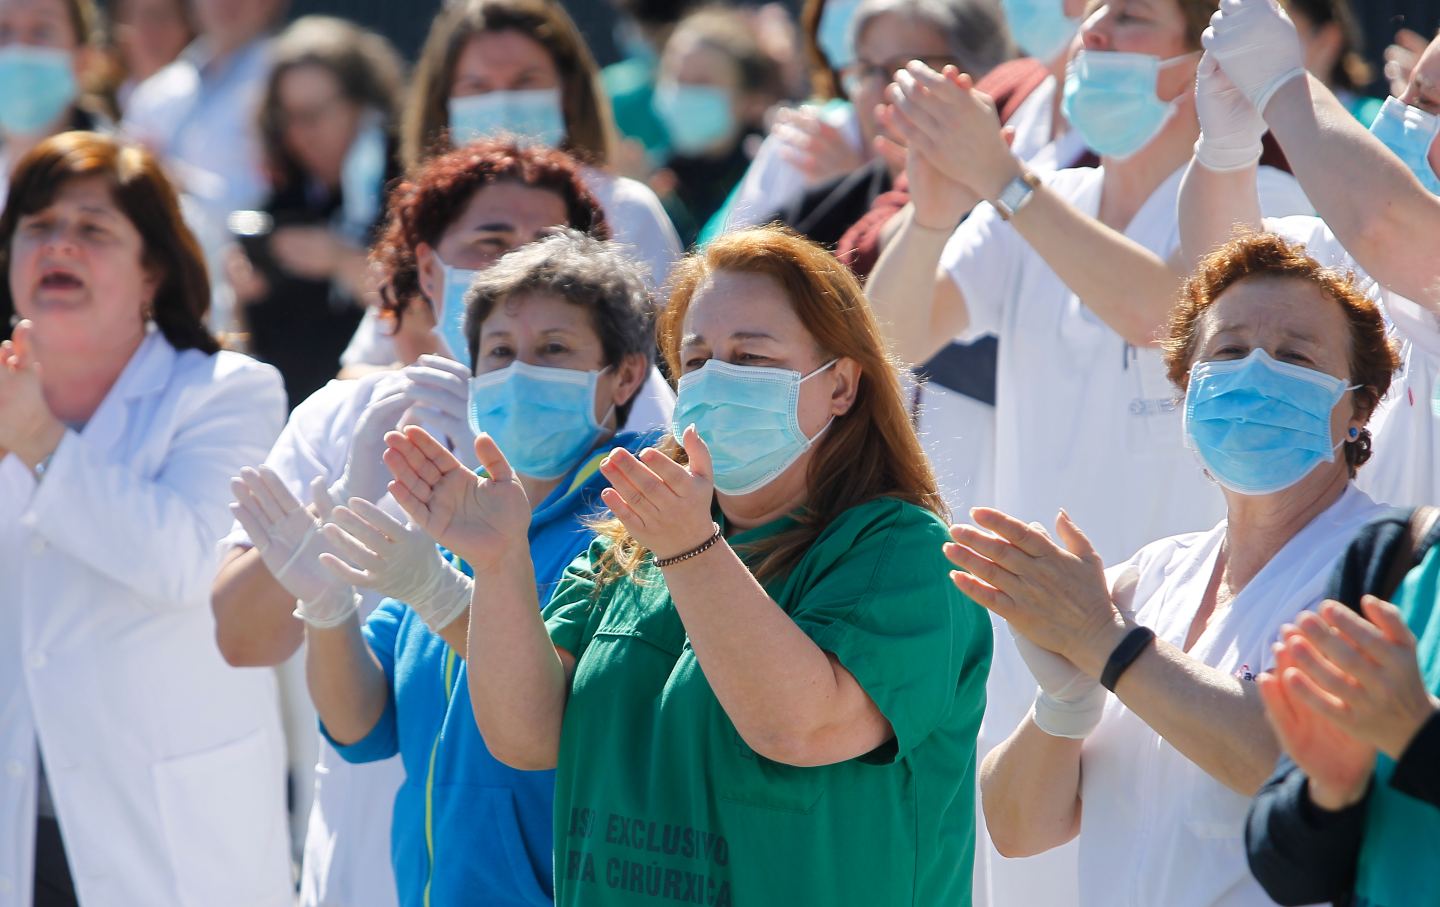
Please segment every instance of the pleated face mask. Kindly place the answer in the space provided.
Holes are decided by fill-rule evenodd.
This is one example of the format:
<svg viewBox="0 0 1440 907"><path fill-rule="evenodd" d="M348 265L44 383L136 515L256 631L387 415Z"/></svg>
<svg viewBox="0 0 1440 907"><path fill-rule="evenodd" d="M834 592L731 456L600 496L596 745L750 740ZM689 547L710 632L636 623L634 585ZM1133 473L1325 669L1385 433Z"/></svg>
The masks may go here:
<svg viewBox="0 0 1440 907"><path fill-rule="evenodd" d="M1440 196L1440 180L1430 162L1429 153L1436 138L1440 133L1440 117L1404 103L1399 98L1391 97L1385 101L1370 128L1371 133L1401 159L1427 190Z"/></svg>
<svg viewBox="0 0 1440 907"><path fill-rule="evenodd" d="M470 424L473 431L488 433L517 472L529 477L543 480L558 479L573 469L607 429L595 418L596 384L605 370L589 371L535 366L517 361L504 368L472 377L470 384Z"/></svg>
<svg viewBox="0 0 1440 907"><path fill-rule="evenodd" d="M1198 362L1192 368L1185 402L1184 417L1186 437L1212 476L1226 489L1249 495L1269 494L1296 484L1322 462L1333 462L1339 444L1331 440L1331 417L1336 403L1352 388L1344 380L1313 369L1276 361L1260 348L1242 359Z"/></svg>
<svg viewBox="0 0 1440 907"><path fill-rule="evenodd" d="M1157 135L1173 112L1174 103L1160 100L1156 93L1159 73L1162 69L1188 59L1192 53L1164 60L1145 54L1082 50L1069 63L1064 84L1062 107L1065 117L1094 151L1103 156L1124 159L1136 154Z"/></svg>
<svg viewBox="0 0 1440 907"><path fill-rule="evenodd" d="M1066 16L1064 10L1064 0L1001 0L1007 24L1016 43L1032 58L1042 61L1050 61L1066 50L1079 29L1080 19Z"/></svg>
<svg viewBox="0 0 1440 907"><path fill-rule="evenodd" d="M788 369L733 365L712 358L700 369L681 377L671 428L678 441L687 426L693 423L711 453L716 490L731 496L751 493L770 483L799 459L829 427L830 422L813 437L807 437L798 423L799 392L803 382L835 365L835 359L807 375Z"/></svg>

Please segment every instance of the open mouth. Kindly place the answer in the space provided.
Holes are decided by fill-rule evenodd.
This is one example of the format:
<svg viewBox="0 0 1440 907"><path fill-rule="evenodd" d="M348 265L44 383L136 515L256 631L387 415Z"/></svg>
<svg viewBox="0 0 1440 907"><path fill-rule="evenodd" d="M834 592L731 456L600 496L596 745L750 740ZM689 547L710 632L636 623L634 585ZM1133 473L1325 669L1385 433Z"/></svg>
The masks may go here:
<svg viewBox="0 0 1440 907"><path fill-rule="evenodd" d="M40 288L50 290L71 290L83 288L84 283L80 278L71 272L57 269L53 269L43 272L40 281Z"/></svg>

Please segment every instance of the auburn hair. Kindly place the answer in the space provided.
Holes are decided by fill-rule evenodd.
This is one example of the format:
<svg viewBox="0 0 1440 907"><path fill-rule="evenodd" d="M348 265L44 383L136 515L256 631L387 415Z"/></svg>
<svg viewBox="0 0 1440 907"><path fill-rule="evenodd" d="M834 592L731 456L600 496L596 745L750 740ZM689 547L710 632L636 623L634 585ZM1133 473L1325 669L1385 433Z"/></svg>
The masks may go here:
<svg viewBox="0 0 1440 907"><path fill-rule="evenodd" d="M880 497L892 497L918 505L942 517L949 517L929 464L911 422L897 362L892 357L856 277L824 248L783 227L769 226L726 234L683 260L672 272L670 301L657 322L660 347L672 375L682 374L681 349L685 316L697 292L719 271L764 275L779 286L826 359L847 358L858 364L860 376L853 406L817 440L807 474L808 496L793 528L747 546L756 577L762 581L787 574L808 551L822 531L846 510ZM612 541L600 566L603 581L634 572L649 552L614 518L597 522L597 535ZM669 433L658 447L677 462L686 463L685 452Z"/></svg>
<svg viewBox="0 0 1440 907"><path fill-rule="evenodd" d="M398 324L410 302L421 294L416 249L421 242L434 247L465 210L476 192L490 185L507 182L552 192L564 202L567 219L563 225L608 240L610 233L599 203L582 181L576 162L563 152L536 147L521 147L509 142L479 141L426 160L417 166L390 192L387 220L371 252L370 260L383 276L381 314Z"/></svg>
<svg viewBox="0 0 1440 907"><path fill-rule="evenodd" d="M1354 275L1324 267L1306 254L1303 245L1290 243L1273 233L1244 232L1207 256L1185 283L1171 315L1163 348L1168 378L1182 392L1187 390L1192 366L1199 351L1200 320L1225 291L1241 281L1257 279L1289 279L1307 282L1340 307L1349 327L1350 343L1348 358L1351 384L1361 385L1355 392L1356 407L1367 421L1389 389L1393 374L1401 363L1386 331L1384 318L1375 302L1357 287ZM1358 439L1344 441L1344 454L1352 476L1371 456L1372 440L1369 429L1361 429Z"/></svg>
<svg viewBox="0 0 1440 907"><path fill-rule="evenodd" d="M540 44L548 52L558 72L566 136L559 147L587 163L602 166L608 163L613 149L614 130L608 97L601 88L598 68L587 44L561 3L552 0L456 0L445 5L434 20L414 70L409 100L402 119L401 154L406 166L412 166L427 155L450 148L448 104L458 61L470 39L486 33L517 32Z"/></svg>
<svg viewBox="0 0 1440 907"><path fill-rule="evenodd" d="M183 218L177 194L153 155L139 145L126 144L95 132L71 131L52 136L35 147L19 161L12 175L6 204L0 216L0 273L9 274L11 245L21 219L49 208L61 188L74 180L97 178L104 180L116 205L141 235L143 264L160 277L153 304L153 321L176 350L195 348L207 353L218 352L220 345L204 324L212 297L202 249ZM8 338L15 308L8 278L0 281L0 331Z"/></svg>

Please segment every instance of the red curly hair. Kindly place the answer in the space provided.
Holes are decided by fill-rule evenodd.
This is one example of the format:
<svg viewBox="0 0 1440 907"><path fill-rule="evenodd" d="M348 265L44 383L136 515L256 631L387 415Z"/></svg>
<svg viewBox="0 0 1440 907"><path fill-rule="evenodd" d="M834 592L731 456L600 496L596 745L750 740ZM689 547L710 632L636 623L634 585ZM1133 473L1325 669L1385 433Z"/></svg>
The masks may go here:
<svg viewBox="0 0 1440 907"><path fill-rule="evenodd" d="M393 188L389 197L387 221L371 252L370 261L384 273L381 312L397 325L411 301L422 297L415 249L422 243L435 246L463 212L478 190L494 184L509 182L554 192L566 204L566 225L604 240L611 235L600 204L583 182L577 163L565 152L535 147L521 147L511 142L479 141L423 161Z"/></svg>

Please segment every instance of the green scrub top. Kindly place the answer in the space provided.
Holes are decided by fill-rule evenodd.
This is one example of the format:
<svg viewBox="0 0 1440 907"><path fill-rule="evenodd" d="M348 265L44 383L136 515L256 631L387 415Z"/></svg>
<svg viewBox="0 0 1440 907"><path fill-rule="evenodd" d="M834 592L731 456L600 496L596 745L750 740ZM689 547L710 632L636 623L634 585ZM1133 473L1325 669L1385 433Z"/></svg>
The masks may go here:
<svg viewBox="0 0 1440 907"><path fill-rule="evenodd" d="M555 800L555 888L557 905L784 905L969 905L975 833L976 741L992 644L990 622L981 608L954 588L942 550L948 532L938 517L914 505L885 497L849 509L828 526L789 574L766 583L766 591L820 648L837 656L889 720L896 739L864 757L817 768L774 763L753 751L740 736L708 684L660 572L647 561L634 575L598 585L593 570L607 543L599 540L570 567L545 612L552 641L578 658L562 728ZM789 518L729 537L729 544L746 560L746 545L794 525Z"/></svg>

